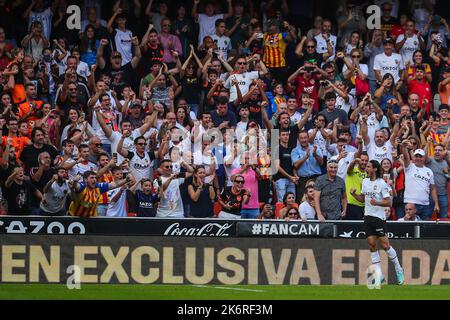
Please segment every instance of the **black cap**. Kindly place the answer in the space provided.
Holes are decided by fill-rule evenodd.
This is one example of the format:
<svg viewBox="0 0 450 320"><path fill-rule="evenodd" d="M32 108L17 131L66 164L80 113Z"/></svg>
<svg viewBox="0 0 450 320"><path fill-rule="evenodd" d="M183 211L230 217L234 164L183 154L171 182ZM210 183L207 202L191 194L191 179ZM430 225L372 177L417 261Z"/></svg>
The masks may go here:
<svg viewBox="0 0 450 320"><path fill-rule="evenodd" d="M389 38L387 38L383 40L383 44L392 43L390 44L395 44L395 42L393 38L387 37Z"/></svg>

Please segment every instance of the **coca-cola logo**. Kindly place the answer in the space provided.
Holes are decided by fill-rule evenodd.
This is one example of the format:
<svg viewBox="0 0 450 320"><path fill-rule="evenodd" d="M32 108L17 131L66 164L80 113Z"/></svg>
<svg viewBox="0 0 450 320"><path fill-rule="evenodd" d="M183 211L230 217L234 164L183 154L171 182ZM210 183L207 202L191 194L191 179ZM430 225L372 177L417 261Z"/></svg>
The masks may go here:
<svg viewBox="0 0 450 320"><path fill-rule="evenodd" d="M165 230L164 235L177 236L209 236L226 237L231 235L225 232L229 229L234 225L233 224L227 223L222 224L216 223L208 223L198 228L194 227L180 227L180 223L173 223Z"/></svg>

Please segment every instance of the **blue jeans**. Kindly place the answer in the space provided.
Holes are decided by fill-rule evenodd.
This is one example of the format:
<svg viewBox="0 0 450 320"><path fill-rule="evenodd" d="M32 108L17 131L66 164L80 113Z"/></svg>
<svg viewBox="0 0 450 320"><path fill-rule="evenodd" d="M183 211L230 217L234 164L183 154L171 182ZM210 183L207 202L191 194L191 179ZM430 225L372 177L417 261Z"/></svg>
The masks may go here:
<svg viewBox="0 0 450 320"><path fill-rule="evenodd" d="M439 214L438 212L438 217L442 219L448 217L448 195L438 195L438 199L440 210ZM434 208L435 203L434 202L431 198L430 201L430 210L433 210Z"/></svg>
<svg viewBox="0 0 450 320"><path fill-rule="evenodd" d="M283 202L283 198L284 196L287 192L291 192L295 194L296 190L295 188L295 184L288 179L286 178L281 178L283 179L279 179L275 182L275 186L277 198L277 202Z"/></svg>
<svg viewBox="0 0 450 320"><path fill-rule="evenodd" d="M258 217L260 213L259 209L242 209L241 212L241 219L255 219Z"/></svg>
<svg viewBox="0 0 450 320"><path fill-rule="evenodd" d="M425 221L430 220L430 219L432 215L434 206L430 205L420 205L416 204L416 215L418 215L421 219Z"/></svg>

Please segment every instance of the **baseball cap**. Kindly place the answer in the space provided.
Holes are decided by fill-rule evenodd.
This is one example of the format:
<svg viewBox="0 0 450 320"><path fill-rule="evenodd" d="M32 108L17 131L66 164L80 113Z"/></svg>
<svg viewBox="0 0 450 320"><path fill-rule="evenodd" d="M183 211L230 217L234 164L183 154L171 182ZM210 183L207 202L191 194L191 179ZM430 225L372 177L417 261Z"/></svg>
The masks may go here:
<svg viewBox="0 0 450 320"><path fill-rule="evenodd" d="M419 156L425 157L425 151L421 149L418 149L414 151L414 156L421 155Z"/></svg>
<svg viewBox="0 0 450 320"><path fill-rule="evenodd" d="M393 38L387 37L389 38L387 38L383 40L383 44L385 44L389 43L393 44L395 43Z"/></svg>

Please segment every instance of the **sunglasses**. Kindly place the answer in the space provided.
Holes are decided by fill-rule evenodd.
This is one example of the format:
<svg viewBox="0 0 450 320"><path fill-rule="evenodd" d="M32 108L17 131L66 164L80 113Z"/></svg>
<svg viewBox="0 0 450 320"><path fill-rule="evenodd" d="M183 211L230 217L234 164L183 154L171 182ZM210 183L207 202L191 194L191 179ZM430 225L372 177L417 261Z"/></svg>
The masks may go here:
<svg viewBox="0 0 450 320"><path fill-rule="evenodd" d="M289 212L288 214L289 216L296 215L297 215L297 212Z"/></svg>
<svg viewBox="0 0 450 320"><path fill-rule="evenodd" d="M315 46L307 46L307 48L315 48Z"/></svg>
<svg viewBox="0 0 450 320"><path fill-rule="evenodd" d="M362 56L358 55L352 55L352 58L359 58Z"/></svg>
<svg viewBox="0 0 450 320"><path fill-rule="evenodd" d="M239 184L243 184L246 182L243 180L235 180L235 183Z"/></svg>
<svg viewBox="0 0 450 320"><path fill-rule="evenodd" d="M94 146L99 147L101 147L101 143L95 143Z"/></svg>
<svg viewBox="0 0 450 320"><path fill-rule="evenodd" d="M163 168L168 169L172 169L173 167L173 165L169 165L171 166L166 166Z"/></svg>
<svg viewBox="0 0 450 320"><path fill-rule="evenodd" d="M245 65L248 63L246 62L237 62L238 65Z"/></svg>

